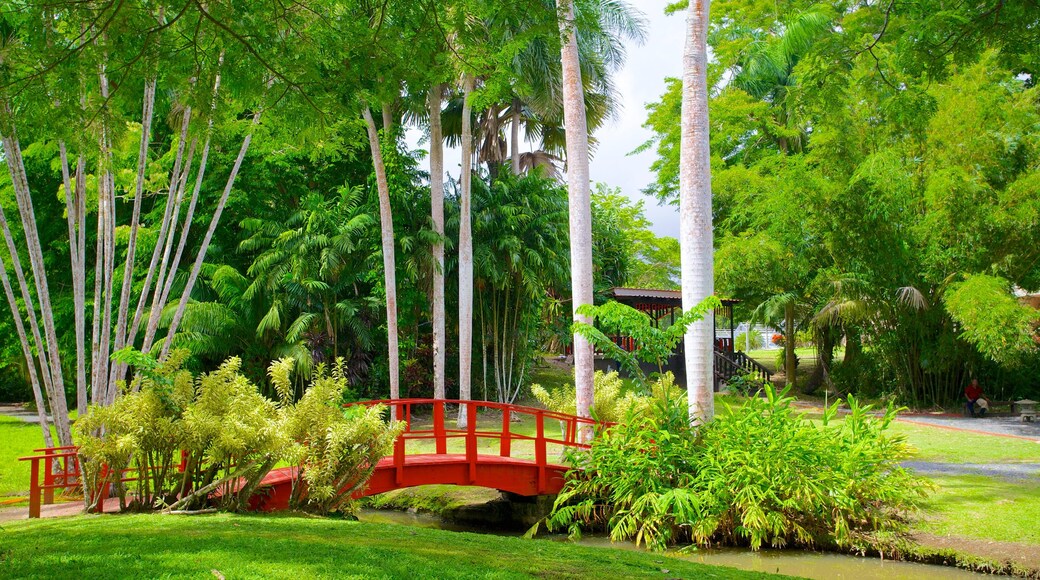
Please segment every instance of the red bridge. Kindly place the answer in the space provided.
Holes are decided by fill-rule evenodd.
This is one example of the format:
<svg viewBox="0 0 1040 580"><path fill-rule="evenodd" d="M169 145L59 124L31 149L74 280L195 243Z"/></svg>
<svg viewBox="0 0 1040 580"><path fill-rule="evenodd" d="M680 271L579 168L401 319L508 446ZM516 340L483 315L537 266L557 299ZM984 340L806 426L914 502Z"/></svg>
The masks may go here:
<svg viewBox="0 0 1040 580"><path fill-rule="evenodd" d="M563 450L570 448L588 448L581 440L581 431L592 432L599 424L595 420L536 408L481 401L464 401L429 399L397 399L354 403L368 406L387 405L396 419L405 423L405 430L395 443L393 455L383 458L378 464L366 488L354 496L361 497L404 488L430 484L449 484L486 487L525 496L556 494L562 489L564 475L570 468L548 458L561 459ZM261 510L287 509L296 467L272 470L263 482L266 494L256 506ZM446 427L446 406L457 406L466 417L466 429L455 429ZM514 431L514 423L533 419L534 435ZM487 429L488 421L494 421L494 429ZM559 433L558 439L546 433Z"/></svg>

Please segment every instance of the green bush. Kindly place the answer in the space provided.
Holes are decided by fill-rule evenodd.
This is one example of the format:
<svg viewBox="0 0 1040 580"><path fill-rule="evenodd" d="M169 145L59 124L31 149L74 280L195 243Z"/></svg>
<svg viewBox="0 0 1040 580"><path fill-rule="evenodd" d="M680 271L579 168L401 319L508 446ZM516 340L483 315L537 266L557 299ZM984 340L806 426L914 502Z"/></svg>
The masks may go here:
<svg viewBox="0 0 1040 580"><path fill-rule="evenodd" d="M625 411L630 405L623 393L623 382L617 372L604 373L598 370L594 375L594 401L592 407L593 416L603 422L616 422L621 419ZM550 391L538 384L532 384L531 390L534 397L546 408L552 411L572 415L576 414L576 390L574 384L570 383Z"/></svg>
<svg viewBox="0 0 1040 580"><path fill-rule="evenodd" d="M383 422L384 406L367 407L357 406L343 408L344 397L350 392L345 366L340 358L329 373L323 364L316 368L310 386L298 402L287 410L283 428L291 441L285 457L291 464L299 466L290 502L293 508L324 514L336 511L346 511L353 492L365 485L380 459L391 452L394 442L405 426L400 422ZM291 392L292 386L289 375L293 365L292 359L284 359L271 364L270 375L277 392Z"/></svg>
<svg viewBox="0 0 1040 580"><path fill-rule="evenodd" d="M162 365L140 352L120 352L123 361L135 366L136 378L109 407L91 406L88 414L76 423L88 483L95 488L105 477L115 485L121 508L139 509L172 508L191 509L210 503L227 510L243 510L265 476L281 461L299 467L292 495L295 507L324 513L344 507L352 492L366 483L378 459L385 455L401 430L396 422L383 422L381 408L343 410L342 403L349 390L343 361L338 359L330 374L322 364L316 368L311 384L299 402L292 404L293 388L289 375L294 362L290 358L274 362L269 371L280 401L268 400L241 372L239 358L228 359L215 371L195 378L182 367L187 351L174 352ZM128 469L137 474L143 474L126 490L114 475Z"/></svg>
<svg viewBox="0 0 1040 580"><path fill-rule="evenodd" d="M731 392L744 396L754 396L759 394L765 386L765 381L750 373L746 373L736 375L727 380L727 386Z"/></svg>
<svg viewBox="0 0 1040 580"><path fill-rule="evenodd" d="M748 545L757 550L761 545L883 549L889 540L905 531L907 520L928 486L898 465L911 451L902 438L886 431L897 411L890 406L881 419L873 416L870 408L849 397L850 415L836 422L837 403L826 411L822 427L802 418L790 405L792 399L766 386L767 397L750 399L698 431L690 427L682 397L654 397L647 408L631 410L620 423L595 440L591 449L573 454L572 461L584 468L572 470L546 524L551 530L567 527L574 536L587 528L607 528L614 541L632 540L658 550L675 543Z"/></svg>
<svg viewBox="0 0 1040 580"><path fill-rule="evenodd" d="M750 341L750 350L753 350L762 348L763 344L761 333L757 332L751 332L749 337L747 332L739 334L736 338L734 347L736 351L745 352L748 350L748 344Z"/></svg>

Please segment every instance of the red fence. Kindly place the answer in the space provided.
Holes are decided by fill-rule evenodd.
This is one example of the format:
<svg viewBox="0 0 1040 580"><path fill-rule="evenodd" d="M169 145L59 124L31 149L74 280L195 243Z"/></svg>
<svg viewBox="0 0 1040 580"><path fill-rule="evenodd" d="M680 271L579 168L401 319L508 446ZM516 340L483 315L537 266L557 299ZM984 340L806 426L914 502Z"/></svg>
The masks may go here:
<svg viewBox="0 0 1040 580"><path fill-rule="evenodd" d="M465 460L468 465L471 481L476 481L478 464L485 455L478 454L479 439L498 440L498 458L513 458L513 441L532 441L534 445L534 462L538 471L537 488L543 491L547 489L548 460L547 445L556 445L573 448L588 448L583 441L591 439L594 430L602 424L592 419L537 408L483 401L465 401L438 399L395 399L391 400L364 401L351 404L367 406L385 405L390 408L392 417L405 423L405 430L395 443L393 454L394 479L397 486L408 487L405 475L408 441L433 439L436 455L447 455L448 440L457 438L465 440ZM478 429L479 410L501 412L500 428L493 430ZM415 430L413 423L415 407L432 407L432 428ZM530 435L514 432L512 428L512 418L526 415L535 418L535 435ZM464 429L446 427L446 410L447 406L457 406L466 418ZM546 435L546 420L559 423L561 427L561 439Z"/></svg>

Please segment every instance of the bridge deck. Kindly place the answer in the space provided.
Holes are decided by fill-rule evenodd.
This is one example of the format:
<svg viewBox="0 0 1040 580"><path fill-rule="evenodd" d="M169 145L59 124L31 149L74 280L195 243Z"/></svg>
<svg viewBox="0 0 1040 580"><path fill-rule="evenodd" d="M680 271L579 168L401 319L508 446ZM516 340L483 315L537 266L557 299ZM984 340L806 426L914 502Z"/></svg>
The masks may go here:
<svg viewBox="0 0 1040 580"><path fill-rule="evenodd" d="M392 456L381 459L364 490L354 494L355 499L397 489L432 484L441 484L485 487L527 496L558 494L563 487L564 476L570 467L556 464L538 465L535 461L492 455L479 455L473 463L463 454L417 454L406 456L403 466L396 465ZM296 470L293 466L274 470L263 480L255 508L266 511L287 509Z"/></svg>

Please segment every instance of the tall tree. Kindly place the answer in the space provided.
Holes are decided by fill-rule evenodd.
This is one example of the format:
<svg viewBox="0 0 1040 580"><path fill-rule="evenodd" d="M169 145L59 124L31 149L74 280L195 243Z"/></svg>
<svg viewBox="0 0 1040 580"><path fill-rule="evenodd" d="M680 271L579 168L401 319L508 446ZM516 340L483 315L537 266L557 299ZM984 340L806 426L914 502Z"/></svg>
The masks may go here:
<svg viewBox="0 0 1040 580"><path fill-rule="evenodd" d="M433 255L434 261L432 301L433 342L434 398L441 399L445 398L445 359L446 337L445 287L444 276L445 272L444 247L444 190L443 135L441 121L444 87L443 83L435 83L429 92L428 102L430 121L430 176L431 214L434 232L440 238L433 244Z"/></svg>
<svg viewBox="0 0 1040 580"><path fill-rule="evenodd" d="M711 173L707 74L707 37L709 25L709 0L689 0L687 19L687 34L683 60L683 92L681 118L682 132L680 158L680 235L683 309L689 311L714 293ZM713 340L714 318L712 312L707 312L703 319L692 324L685 335L685 359L690 421L703 424L712 420L714 412L713 379Z"/></svg>
<svg viewBox="0 0 1040 580"><path fill-rule="evenodd" d="M591 195L589 173L589 140L576 30L574 0L557 0L561 39L562 91L566 136L570 237L572 300L573 320L591 325L591 318L577 313L580 306L593 304L593 280ZM577 415L590 417L593 400L594 353L592 344L582 335L575 333L573 338Z"/></svg>

